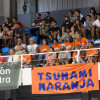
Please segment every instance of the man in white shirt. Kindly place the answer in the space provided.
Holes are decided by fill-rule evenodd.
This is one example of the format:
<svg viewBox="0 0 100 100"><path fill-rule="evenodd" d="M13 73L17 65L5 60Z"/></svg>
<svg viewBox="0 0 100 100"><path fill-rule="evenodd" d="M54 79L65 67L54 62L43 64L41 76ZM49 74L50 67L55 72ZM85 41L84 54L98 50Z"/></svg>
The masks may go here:
<svg viewBox="0 0 100 100"><path fill-rule="evenodd" d="M98 14L97 15L97 19L98 20L94 21L93 25L94 25L95 28L96 26L96 34L97 38L100 38L100 34L99 36L100 32L100 13Z"/></svg>
<svg viewBox="0 0 100 100"><path fill-rule="evenodd" d="M17 40L17 44L19 44L15 46L16 55L20 55L23 54L23 50L27 49L26 48L26 44L24 44L23 45L22 40L23 39L19 38Z"/></svg>
<svg viewBox="0 0 100 100"><path fill-rule="evenodd" d="M34 44L34 38L30 38L29 41L30 45L27 46L27 47L29 54L33 54L38 53L39 49L38 51L38 45L36 44ZM32 60L36 60L36 55L32 55ZM34 62L35 64L35 61Z"/></svg>
<svg viewBox="0 0 100 100"><path fill-rule="evenodd" d="M11 48L10 51L10 55L11 55L8 60L8 62L18 62L19 60L19 56L14 54L16 53L15 52L13 48Z"/></svg>

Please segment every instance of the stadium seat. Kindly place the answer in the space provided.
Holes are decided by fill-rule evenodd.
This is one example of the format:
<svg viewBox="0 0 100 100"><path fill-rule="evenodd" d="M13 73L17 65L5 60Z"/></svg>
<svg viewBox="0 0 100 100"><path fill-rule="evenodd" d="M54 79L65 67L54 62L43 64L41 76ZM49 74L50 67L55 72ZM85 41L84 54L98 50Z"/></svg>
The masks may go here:
<svg viewBox="0 0 100 100"><path fill-rule="evenodd" d="M90 38L91 36L92 35L87 35L87 38Z"/></svg>
<svg viewBox="0 0 100 100"><path fill-rule="evenodd" d="M90 42L94 42L92 40L88 40Z"/></svg>
<svg viewBox="0 0 100 100"><path fill-rule="evenodd" d="M10 50L9 47L4 47L6 48L2 48L2 53L9 53Z"/></svg>
<svg viewBox="0 0 100 100"><path fill-rule="evenodd" d="M40 48L43 44L39 44L38 47L39 50Z"/></svg>
<svg viewBox="0 0 100 100"><path fill-rule="evenodd" d="M6 57L7 63L9 58L10 57Z"/></svg>
<svg viewBox="0 0 100 100"><path fill-rule="evenodd" d="M50 43L49 45L51 48L54 44L55 43Z"/></svg>
<svg viewBox="0 0 100 100"><path fill-rule="evenodd" d="M25 32L25 33L30 34L30 29L26 29Z"/></svg>
<svg viewBox="0 0 100 100"><path fill-rule="evenodd" d="M63 28L61 27L63 26L59 26L59 29Z"/></svg>
<svg viewBox="0 0 100 100"><path fill-rule="evenodd" d="M37 42L38 37L36 36L30 38L34 38L34 41Z"/></svg>
<svg viewBox="0 0 100 100"><path fill-rule="evenodd" d="M39 32L40 31L36 31L35 34L38 34Z"/></svg>

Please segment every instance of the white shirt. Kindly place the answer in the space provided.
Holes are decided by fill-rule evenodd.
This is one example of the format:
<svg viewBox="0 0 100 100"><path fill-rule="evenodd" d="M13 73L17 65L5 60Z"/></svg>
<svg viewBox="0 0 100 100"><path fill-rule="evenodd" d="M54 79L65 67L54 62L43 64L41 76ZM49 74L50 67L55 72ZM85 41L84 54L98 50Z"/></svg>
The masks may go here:
<svg viewBox="0 0 100 100"><path fill-rule="evenodd" d="M8 62L18 62L19 60L19 56L15 55L13 55L9 57Z"/></svg>
<svg viewBox="0 0 100 100"><path fill-rule="evenodd" d="M100 20L96 19L98 20L94 21L93 25L98 26L96 27L100 27Z"/></svg>
<svg viewBox="0 0 100 100"><path fill-rule="evenodd" d="M27 48L30 54L36 53L36 48L39 46L36 44L32 45L28 45Z"/></svg>

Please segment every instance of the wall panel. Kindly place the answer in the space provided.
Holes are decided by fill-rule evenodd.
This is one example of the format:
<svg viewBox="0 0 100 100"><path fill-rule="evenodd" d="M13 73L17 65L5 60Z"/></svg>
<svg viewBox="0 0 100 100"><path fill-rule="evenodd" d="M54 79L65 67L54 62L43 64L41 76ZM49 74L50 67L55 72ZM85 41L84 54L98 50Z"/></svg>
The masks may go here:
<svg viewBox="0 0 100 100"><path fill-rule="evenodd" d="M53 11L57 10L58 6L58 0L53 0L52 6L53 4L52 11Z"/></svg>
<svg viewBox="0 0 100 100"><path fill-rule="evenodd" d="M71 5L73 5L73 9L76 8L78 8L78 0L73 0L73 4Z"/></svg>
<svg viewBox="0 0 100 100"><path fill-rule="evenodd" d="M56 10L62 10L63 8L63 0L58 0L58 9Z"/></svg>
<svg viewBox="0 0 100 100"><path fill-rule="evenodd" d="M73 0L68 0L68 9L73 9Z"/></svg>
<svg viewBox="0 0 100 100"><path fill-rule="evenodd" d="M63 10L68 9L68 0L63 0Z"/></svg>
<svg viewBox="0 0 100 100"><path fill-rule="evenodd" d="M78 8L83 8L83 0L78 0Z"/></svg>

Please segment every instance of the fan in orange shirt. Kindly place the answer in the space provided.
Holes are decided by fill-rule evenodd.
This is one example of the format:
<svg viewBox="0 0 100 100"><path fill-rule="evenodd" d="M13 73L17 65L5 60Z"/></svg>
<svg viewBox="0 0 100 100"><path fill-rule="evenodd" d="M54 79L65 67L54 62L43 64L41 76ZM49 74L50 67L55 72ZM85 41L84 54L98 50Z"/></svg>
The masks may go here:
<svg viewBox="0 0 100 100"><path fill-rule="evenodd" d="M79 57L79 62L77 60L78 52L77 51L73 53L73 62L76 63L74 62L81 63L83 63L85 61L84 58L84 52L80 52ZM79 45L75 46L75 50L79 50L81 47L82 46Z"/></svg>
<svg viewBox="0 0 100 100"><path fill-rule="evenodd" d="M98 49L92 49L94 50L89 50L86 52L86 56L87 55L85 59L87 60L87 63L92 63L98 60ZM88 48L91 49L93 48L93 42L89 42L88 44Z"/></svg>
<svg viewBox="0 0 100 100"><path fill-rule="evenodd" d="M32 59L31 59L31 55L26 55L26 54L28 54L28 50L23 50L22 62L23 62L23 65L22 66L23 66L23 68L32 68L32 63L31 62ZM25 54L25 55L24 55ZM21 59L21 58L20 59Z"/></svg>
<svg viewBox="0 0 100 100"><path fill-rule="evenodd" d="M74 44L73 39L71 35L67 35L66 38L66 42L64 43L66 46L66 50L73 50L74 48Z"/></svg>
<svg viewBox="0 0 100 100"><path fill-rule="evenodd" d="M82 46L81 47L81 49L87 48L88 44L88 40L84 37L82 38L78 31L76 33L76 37L75 46L78 45Z"/></svg>
<svg viewBox="0 0 100 100"><path fill-rule="evenodd" d="M58 43L58 40L56 39L54 39L54 45L51 47L53 47L55 51L60 51L60 45L62 44Z"/></svg>
<svg viewBox="0 0 100 100"><path fill-rule="evenodd" d="M43 44L40 48L40 52L43 53L44 51L44 53L49 51L50 47L51 46L46 45L49 43L45 40L47 39L43 39ZM47 56L43 54L40 54L38 58L39 62L40 60L42 64L45 58Z"/></svg>

